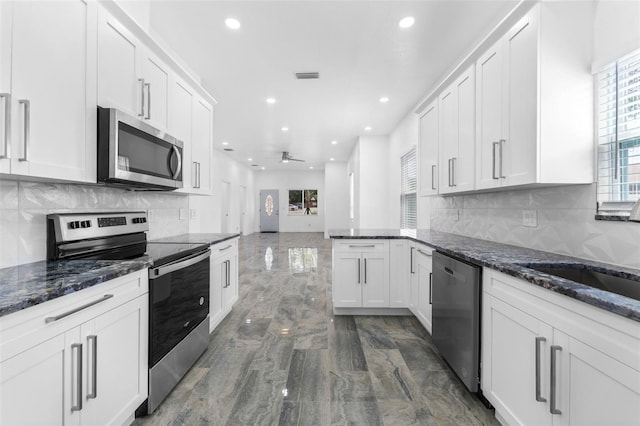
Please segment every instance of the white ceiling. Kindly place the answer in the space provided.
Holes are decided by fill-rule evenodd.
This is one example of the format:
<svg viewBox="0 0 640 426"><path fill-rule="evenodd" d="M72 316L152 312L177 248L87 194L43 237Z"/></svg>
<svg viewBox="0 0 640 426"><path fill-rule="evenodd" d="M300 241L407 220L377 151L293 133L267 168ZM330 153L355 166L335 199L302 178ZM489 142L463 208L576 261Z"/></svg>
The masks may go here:
<svg viewBox="0 0 640 426"><path fill-rule="evenodd" d="M359 135L388 135L430 89L518 3L513 0L490 1L482 0L367 1L363 0L339 1L182 1L165 0L151 2L151 29L202 78L202 85L219 101L214 110L214 148L221 149L225 140L235 151L230 154L238 161L263 166L268 170L322 168L328 160L346 161ZM287 150L295 157L306 159L305 163L280 164L281 152ZM295 80L293 72L319 71L320 80ZM397 24L400 19L409 15L415 17L415 26L401 30ZM240 20L241 28L235 31L226 28L224 21L228 16ZM278 100L273 106L266 103L267 96ZM391 99L385 105L378 101L383 95ZM284 125L290 129L285 133L280 130ZM365 126L372 126L372 131L364 131Z"/></svg>

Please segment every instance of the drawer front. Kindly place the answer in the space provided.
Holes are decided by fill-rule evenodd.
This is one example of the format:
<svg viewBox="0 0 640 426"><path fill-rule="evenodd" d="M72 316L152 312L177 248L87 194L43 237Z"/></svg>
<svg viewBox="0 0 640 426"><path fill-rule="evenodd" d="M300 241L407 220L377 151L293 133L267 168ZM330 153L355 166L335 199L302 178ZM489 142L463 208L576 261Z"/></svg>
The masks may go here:
<svg viewBox="0 0 640 426"><path fill-rule="evenodd" d="M350 251L366 253L373 252L384 252L389 250L389 243L387 240L367 239L359 239L355 240L346 240L334 241L333 246L334 250L343 252Z"/></svg>
<svg viewBox="0 0 640 426"><path fill-rule="evenodd" d="M227 240L213 245L211 246L212 256L214 258L233 252L237 252L238 246L238 238Z"/></svg>

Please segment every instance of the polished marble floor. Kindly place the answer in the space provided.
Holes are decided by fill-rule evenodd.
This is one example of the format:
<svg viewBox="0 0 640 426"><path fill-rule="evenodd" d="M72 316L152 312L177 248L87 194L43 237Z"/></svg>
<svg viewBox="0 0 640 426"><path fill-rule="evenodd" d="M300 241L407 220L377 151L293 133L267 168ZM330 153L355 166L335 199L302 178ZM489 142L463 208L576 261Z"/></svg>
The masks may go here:
<svg viewBox="0 0 640 426"><path fill-rule="evenodd" d="M136 420L135 424L210 425L468 425L497 424L492 412L484 407L476 397L470 394L442 362L424 329L414 317L397 317L333 316L331 302L331 242L318 233L282 233L278 234L255 234L241 238L239 246L239 299L232 311L211 336L209 348L153 415Z"/></svg>

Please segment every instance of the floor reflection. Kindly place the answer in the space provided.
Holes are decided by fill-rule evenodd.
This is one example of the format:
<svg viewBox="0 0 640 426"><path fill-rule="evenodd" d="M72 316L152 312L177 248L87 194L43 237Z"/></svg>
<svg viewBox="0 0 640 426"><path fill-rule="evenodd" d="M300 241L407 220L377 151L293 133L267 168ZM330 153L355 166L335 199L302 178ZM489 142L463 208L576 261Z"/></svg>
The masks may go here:
<svg viewBox="0 0 640 426"><path fill-rule="evenodd" d="M270 271L272 267L273 259L273 252L271 246L267 247L265 255L265 266L267 271Z"/></svg>
<svg viewBox="0 0 640 426"><path fill-rule="evenodd" d="M317 248L289 248L289 268L292 273L315 272L317 268L318 256Z"/></svg>

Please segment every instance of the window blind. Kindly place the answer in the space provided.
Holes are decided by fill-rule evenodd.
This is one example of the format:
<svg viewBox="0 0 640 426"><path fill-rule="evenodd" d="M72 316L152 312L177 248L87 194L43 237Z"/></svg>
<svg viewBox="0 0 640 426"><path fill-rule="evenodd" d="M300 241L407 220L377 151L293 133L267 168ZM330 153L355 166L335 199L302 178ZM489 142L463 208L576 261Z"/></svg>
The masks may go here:
<svg viewBox="0 0 640 426"><path fill-rule="evenodd" d="M640 49L618 60L598 74L598 200L601 210L604 204L611 209L624 209L623 205L636 201L640 196Z"/></svg>
<svg viewBox="0 0 640 426"><path fill-rule="evenodd" d="M416 229L417 225L417 166L416 151L415 148L401 157L401 228L406 229Z"/></svg>

